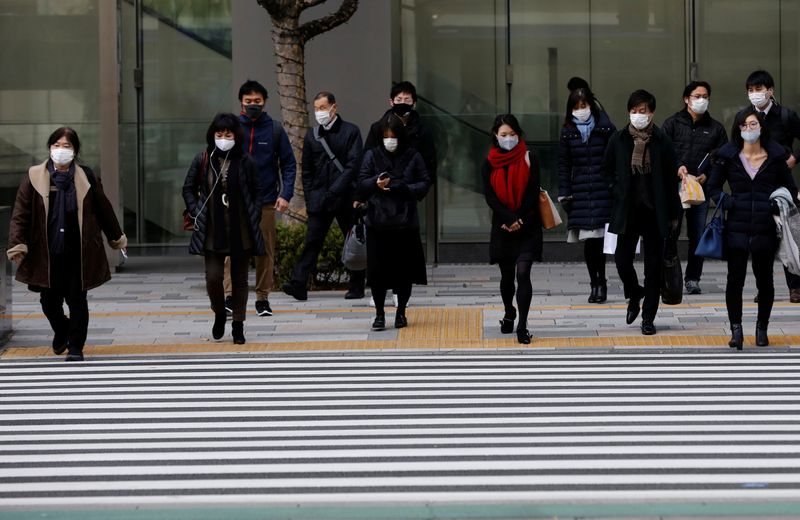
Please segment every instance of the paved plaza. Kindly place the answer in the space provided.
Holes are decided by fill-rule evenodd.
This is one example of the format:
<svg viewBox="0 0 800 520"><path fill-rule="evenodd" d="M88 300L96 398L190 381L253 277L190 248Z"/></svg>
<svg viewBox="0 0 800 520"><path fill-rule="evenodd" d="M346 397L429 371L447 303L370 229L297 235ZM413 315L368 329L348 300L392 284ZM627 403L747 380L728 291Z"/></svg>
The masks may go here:
<svg viewBox="0 0 800 520"><path fill-rule="evenodd" d="M205 291L202 259L165 259L132 257L110 282L89 293L90 325L86 355L212 352L434 349L488 349L519 348L513 335L500 335L498 321L502 316L498 269L488 265L441 265L428 267L429 286L415 286L408 313L410 327L400 330L370 331L373 309L368 306L369 298L345 301L343 291L310 292L308 301L299 302L278 291L269 296L275 315L261 318L254 313L251 291L245 328L247 345L233 346L228 329L224 338L215 342L210 335L213 318ZM657 336L641 336L638 321L628 326L624 320L626 303L612 261L608 261L609 301L601 305L586 303L590 288L583 263L535 263L532 273L534 294L528 326L534 338L532 344L523 348L617 347L638 346L726 348L729 333L724 301L726 264L708 261L702 282L703 294L684 297L682 305L661 306L655 323L659 330ZM48 356L51 332L40 308L37 295L15 281L13 293L13 335L3 356ZM800 344L800 305L789 303L780 265L775 265L776 301L770 325L771 350ZM745 348L753 348L756 305L751 302L755 291L753 276L749 276L745 288ZM393 306L387 307L387 322L393 323Z"/></svg>

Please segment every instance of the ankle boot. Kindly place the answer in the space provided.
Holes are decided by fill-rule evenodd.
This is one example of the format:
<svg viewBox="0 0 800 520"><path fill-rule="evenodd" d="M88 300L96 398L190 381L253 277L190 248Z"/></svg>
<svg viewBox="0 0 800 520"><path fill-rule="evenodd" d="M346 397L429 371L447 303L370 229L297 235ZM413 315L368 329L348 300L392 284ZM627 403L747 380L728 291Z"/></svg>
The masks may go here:
<svg viewBox="0 0 800 520"><path fill-rule="evenodd" d="M743 332L741 324L731 324L731 339L729 342L729 347L739 350L743 350Z"/></svg>
<svg viewBox="0 0 800 520"><path fill-rule="evenodd" d="M767 334L767 323L757 322L756 326L755 335L756 346L769 346L769 340Z"/></svg>
<svg viewBox="0 0 800 520"><path fill-rule="evenodd" d="M237 345L245 344L245 337L243 331L243 321L232 321L232 335L234 344L239 344Z"/></svg>
<svg viewBox="0 0 800 520"><path fill-rule="evenodd" d="M217 314L216 313L214 323L212 327L212 335L213 339L218 340L223 337L225 325L227 318L226 312L221 313Z"/></svg>
<svg viewBox="0 0 800 520"><path fill-rule="evenodd" d="M502 334L511 334L514 330L514 321L516 318L516 309L512 309L512 313L506 312L503 319L499 321L500 325L500 330Z"/></svg>
<svg viewBox="0 0 800 520"><path fill-rule="evenodd" d="M587 301L590 303L595 303L597 302L598 294L598 285L592 284L591 287L591 291Z"/></svg>
<svg viewBox="0 0 800 520"><path fill-rule="evenodd" d="M607 285L605 281L604 281L597 285L597 294L596 298L595 303L603 303L607 301Z"/></svg>

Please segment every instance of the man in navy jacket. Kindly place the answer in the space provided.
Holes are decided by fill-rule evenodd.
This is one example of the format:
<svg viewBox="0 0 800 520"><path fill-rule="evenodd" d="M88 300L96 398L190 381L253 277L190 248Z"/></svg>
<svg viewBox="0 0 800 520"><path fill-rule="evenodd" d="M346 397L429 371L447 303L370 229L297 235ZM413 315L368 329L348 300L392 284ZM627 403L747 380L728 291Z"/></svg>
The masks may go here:
<svg viewBox="0 0 800 520"><path fill-rule="evenodd" d="M242 107L240 118L244 132L244 152L252 157L257 166L258 176L258 198L262 208L260 227L264 239L266 254L255 258L256 268L256 311L259 316L272 316L272 311L268 299L269 293L274 283L273 275L274 271L276 234L276 211L285 212L293 195L296 172L296 161L287 135L281 124L270 117L264 110L265 103L268 97L266 88L256 81L248 80L239 89L238 97ZM229 276L225 276L226 295L230 295L230 285Z"/></svg>

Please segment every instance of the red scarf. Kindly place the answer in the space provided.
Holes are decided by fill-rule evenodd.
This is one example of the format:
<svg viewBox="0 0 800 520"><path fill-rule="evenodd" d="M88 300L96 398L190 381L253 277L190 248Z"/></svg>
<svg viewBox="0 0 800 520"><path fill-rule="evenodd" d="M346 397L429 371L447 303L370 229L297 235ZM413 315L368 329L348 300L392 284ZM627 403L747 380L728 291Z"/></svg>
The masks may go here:
<svg viewBox="0 0 800 520"><path fill-rule="evenodd" d="M491 185L501 202L511 211L517 211L522 204L523 197L530 177L530 167L526 161L527 148L523 140L510 151L506 152L494 146L489 151L488 160L492 168L490 179Z"/></svg>

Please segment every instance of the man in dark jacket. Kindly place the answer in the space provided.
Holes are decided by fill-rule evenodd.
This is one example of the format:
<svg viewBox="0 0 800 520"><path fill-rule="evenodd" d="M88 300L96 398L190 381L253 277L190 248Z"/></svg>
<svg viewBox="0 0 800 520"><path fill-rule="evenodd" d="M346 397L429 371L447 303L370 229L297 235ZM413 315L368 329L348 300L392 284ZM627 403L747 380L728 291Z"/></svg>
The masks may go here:
<svg viewBox="0 0 800 520"><path fill-rule="evenodd" d="M315 265L328 231L335 218L345 237L352 225L354 213L353 202L354 187L362 151L362 142L360 131L356 125L345 121L339 116L335 97L331 92L323 91L316 95L313 103L316 120L319 126L306 133L303 151L302 178L308 216L307 233L303 250L294 268L291 281L283 285L283 291L298 300L306 300L308 277ZM365 271L350 272L349 291L345 294L345 299L356 299L364 297Z"/></svg>
<svg viewBox="0 0 800 520"><path fill-rule="evenodd" d="M618 235L615 257L618 273L624 285L625 297L630 298L625 321L630 324L642 313L641 332L645 335L656 334L654 319L659 306L664 238L676 231L681 207L677 180L674 173L677 169L673 146L670 140L653 122L656 101L651 93L638 89L630 95L627 106L631 123L612 135L606 151L606 179L613 196L613 203L609 231ZM636 245L642 236L644 259L644 287L640 287L633 263ZM640 309L642 297L645 303Z"/></svg>
<svg viewBox="0 0 800 520"><path fill-rule="evenodd" d="M765 125L768 129L772 140L776 142L784 148L788 156L786 163L790 169L794 168L800 159L800 148L791 150L795 139L800 140L800 118L796 112L784 106L778 104L774 96L774 79L768 71L758 70L750 74L746 81L746 88L750 104L758 111L765 114ZM800 303L800 276L794 275L784 268L786 282L790 292L790 303Z"/></svg>
<svg viewBox="0 0 800 520"><path fill-rule="evenodd" d="M271 316L273 313L268 300L269 293L274 283L274 270L276 235L276 211L285 212L293 195L296 170L296 161L287 135L281 124L273 120L263 109L268 98L266 88L256 81L248 80L240 87L238 97L242 107L240 118L244 132L244 151L255 161L258 174L258 201L262 208L260 228L264 239L266 255L255 257L256 269L256 311L259 316ZM230 277L226 268L225 285L226 295L231 295ZM226 296L226 309L229 301Z"/></svg>
<svg viewBox="0 0 800 520"><path fill-rule="evenodd" d="M685 107L665 120L662 129L673 143L678 167L677 175L683 182L688 174L694 176L704 189L711 160L711 153L727 143L727 134L722 124L711 117L707 110L711 93L711 87L706 81L692 81L683 90L683 100ZM688 294L701 294L699 282L702 274L703 258L693 254L706 224L708 208L708 196L702 204L691 206L683 211L686 216L689 245L688 259L684 276L686 290Z"/></svg>

